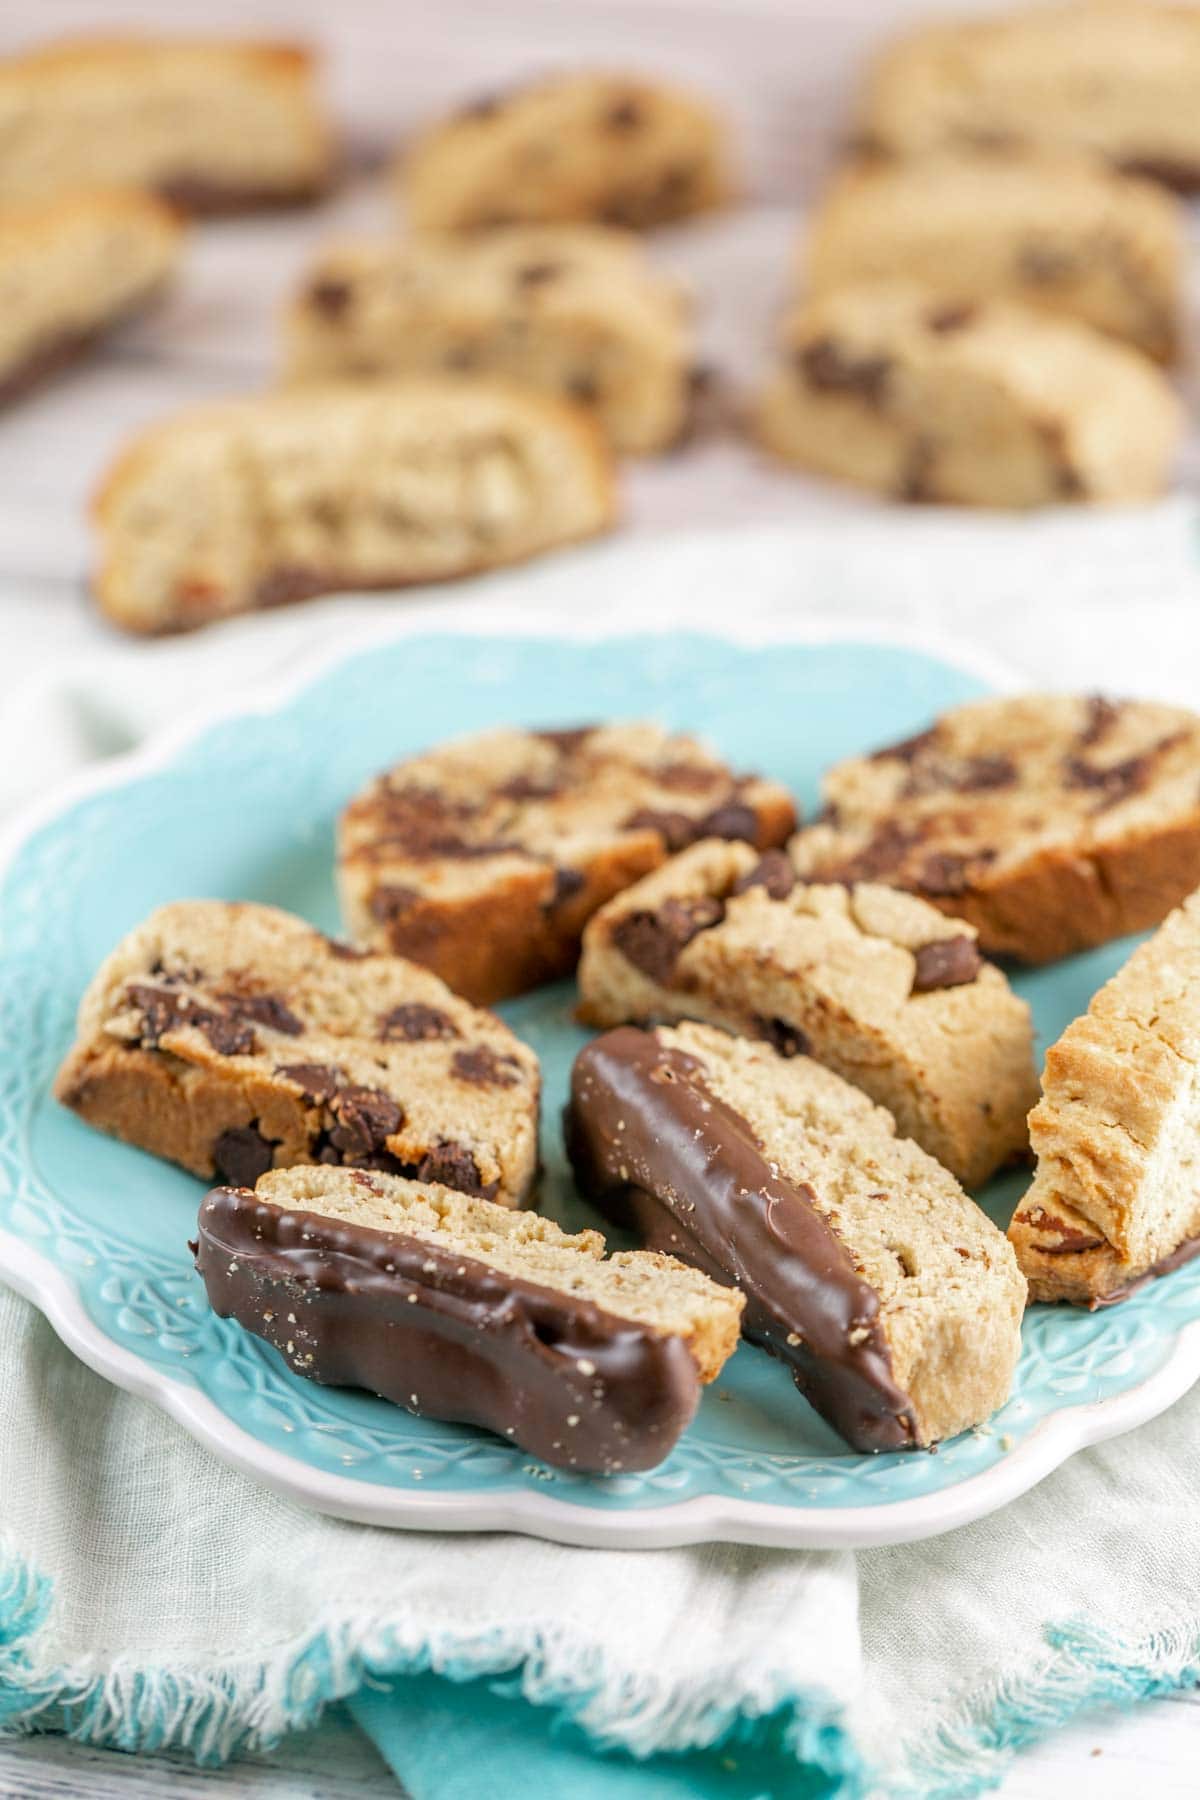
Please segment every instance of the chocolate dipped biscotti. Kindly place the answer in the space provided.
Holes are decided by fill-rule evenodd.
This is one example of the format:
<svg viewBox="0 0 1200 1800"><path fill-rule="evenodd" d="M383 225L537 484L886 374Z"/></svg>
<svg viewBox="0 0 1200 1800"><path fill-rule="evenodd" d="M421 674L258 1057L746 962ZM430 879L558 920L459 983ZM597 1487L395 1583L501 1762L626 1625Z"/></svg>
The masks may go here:
<svg viewBox="0 0 1200 1800"><path fill-rule="evenodd" d="M899 1128L967 1185L976 1185L1028 1147L1027 1115L1038 1094L1029 1007L1013 993L1004 975L980 956L974 930L911 895L870 883L842 887L803 884L782 850L759 857L749 845L709 840L690 848L609 902L587 925L579 974L582 1019L597 1026L695 1019L768 1041L783 1055L810 1054L891 1111Z"/></svg>
<svg viewBox="0 0 1200 1800"><path fill-rule="evenodd" d="M713 1380L736 1346L742 1296L669 1257L645 1251L604 1255L604 1240L593 1230L569 1236L548 1220L434 1186L351 1169L295 1168L263 1175L255 1188L218 1188L207 1196L200 1210L196 1258L212 1307L274 1345L295 1372L320 1383L364 1387L419 1415L480 1425L563 1469L601 1474L647 1469L664 1459L695 1412L702 1385Z"/></svg>
<svg viewBox="0 0 1200 1800"><path fill-rule="evenodd" d="M1157 924L1200 883L1200 717L1182 709L1146 702L1063 695L1026 695L973 702L948 712L918 736L834 766L823 779L824 817L794 838L789 854L804 880L828 883L878 882L908 890L975 927L982 950L1040 964Z"/></svg>
<svg viewBox="0 0 1200 1800"><path fill-rule="evenodd" d="M1131 957L1047 1052L1042 1098L1030 1116L1030 1137L1038 1160L1035 1180L1016 1212L1008 1232L1035 1299L1098 1307L1120 1300L1145 1282L1200 1253L1200 894L1193 894Z"/></svg>
<svg viewBox="0 0 1200 1800"><path fill-rule="evenodd" d="M98 970L80 1005L76 1041L57 1075L56 1096L89 1124L204 1176L247 1187L270 1168L315 1163L391 1171L516 1206L526 1198L536 1171L540 1073L536 1056L499 1019L462 1001L426 970L383 953L355 951L278 909L245 903L186 901L163 906L120 943Z"/></svg>
<svg viewBox="0 0 1200 1800"><path fill-rule="evenodd" d="M582 1190L616 1221L633 1225L650 1246L681 1257L746 1294L744 1333L787 1364L800 1391L857 1451L882 1451L930 1444L984 1421L1008 1396L1018 1350L1026 1287L1010 1245L940 1165L896 1131L891 1116L829 1070L805 1057L783 1058L769 1046L694 1024L645 1032L626 1026L593 1040L575 1060L566 1122L568 1149Z"/></svg>
<svg viewBox="0 0 1200 1800"><path fill-rule="evenodd" d="M600 905L684 845L706 836L745 840L762 850L783 843L796 820L794 802L778 783L735 773L695 739L641 721L552 730L501 729L453 742L395 765L354 798L340 819L338 876L344 918L353 939L425 962L456 990L479 1002L491 1002L569 973L577 961L582 927Z"/></svg>

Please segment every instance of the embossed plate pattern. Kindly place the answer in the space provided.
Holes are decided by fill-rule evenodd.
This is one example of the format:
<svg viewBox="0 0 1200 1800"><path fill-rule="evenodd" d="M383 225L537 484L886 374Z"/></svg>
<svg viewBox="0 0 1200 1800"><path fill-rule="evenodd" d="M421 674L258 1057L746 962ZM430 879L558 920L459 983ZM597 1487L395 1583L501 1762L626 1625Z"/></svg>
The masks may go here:
<svg viewBox="0 0 1200 1800"><path fill-rule="evenodd" d="M0 882L3 1017L0 1021L0 1275L31 1297L73 1349L100 1372L162 1404L221 1456L305 1502L340 1515L394 1526L523 1530L572 1542L637 1546L722 1539L791 1545L868 1544L928 1536L1003 1505L1083 1444L1128 1428L1164 1408L1200 1375L1200 1262L1102 1314L1034 1307L1027 1317L1015 1394L989 1426L924 1455L855 1456L806 1408L781 1367L743 1346L670 1459L654 1472L595 1481L550 1470L482 1432L413 1418L367 1395L322 1389L294 1377L268 1347L208 1311L186 1247L202 1185L176 1169L95 1134L52 1102L48 1089L89 973L121 934L161 900L192 894L271 900L336 930L331 873L334 816L346 797L378 766L450 733L510 721L546 725L642 714L703 732L735 763L786 779L811 808L820 770L837 757L918 729L933 713L983 690L978 676L902 645L830 641L753 647L694 636L602 641L408 635L341 660L280 700L211 725L183 745L150 749L83 783L15 835ZM546 1209L568 1221L589 1216L569 1192L557 1127L568 1067L583 1035L571 1021L572 989L563 983L502 1009L544 1059ZM1045 1040L1057 1034L1128 952L1123 944L1018 978ZM1003 1223L1021 1186L1011 1177L983 1196Z"/></svg>

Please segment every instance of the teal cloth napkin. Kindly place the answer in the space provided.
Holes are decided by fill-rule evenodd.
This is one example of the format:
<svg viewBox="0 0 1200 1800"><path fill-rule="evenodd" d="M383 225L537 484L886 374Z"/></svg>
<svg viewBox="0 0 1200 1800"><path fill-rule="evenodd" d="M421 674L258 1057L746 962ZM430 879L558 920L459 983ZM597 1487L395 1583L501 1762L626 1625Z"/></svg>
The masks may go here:
<svg viewBox="0 0 1200 1800"><path fill-rule="evenodd" d="M720 1749L636 1759L624 1752L599 1753L583 1730L546 1709L535 1709L522 1700L517 1683L455 1685L425 1674L377 1689L363 1689L350 1702L350 1711L402 1781L412 1800L478 1800L484 1771L489 1791L504 1797L527 1792L541 1800L824 1800L846 1790L849 1774L832 1767L804 1766L788 1747L777 1724L731 1735Z"/></svg>

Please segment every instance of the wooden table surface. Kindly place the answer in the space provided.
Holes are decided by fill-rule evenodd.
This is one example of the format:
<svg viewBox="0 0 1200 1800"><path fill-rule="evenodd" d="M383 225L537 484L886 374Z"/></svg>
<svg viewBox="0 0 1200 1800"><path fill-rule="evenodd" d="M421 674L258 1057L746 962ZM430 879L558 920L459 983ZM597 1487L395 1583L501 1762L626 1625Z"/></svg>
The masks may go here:
<svg viewBox="0 0 1200 1800"><path fill-rule="evenodd" d="M719 94L739 127L749 188L766 206L722 226L723 235L668 234L655 251L713 293L705 333L725 367L744 377L758 359L783 283L800 202L832 155L847 85L864 49L886 26L922 10L898 0L578 0L412 0L394 9L359 0L263 0L254 8L228 0L175 0L171 25L245 33L250 28L297 31L322 41L330 57L332 93L359 146L379 147L441 103L539 66L589 60L669 70ZM212 226L197 235L185 281L161 315L133 329L97 362L5 420L0 430L0 640L5 644L7 689L109 641L81 597L88 550L83 506L98 473L125 433L178 403L259 381L270 372L274 308L315 243L336 223L381 223L390 213L381 184L360 183L322 216ZM51 1738L0 1741L0 1795L5 1800L96 1800L191 1794L233 1800L355 1800L400 1792L394 1778L342 1708L333 1708L320 1728L223 1770L202 1770L178 1757L132 1757ZM1122 1716L1095 1716L1022 1757L1000 1791L1003 1800L1059 1800L1064 1793L1119 1800L1141 1793L1169 1800L1200 1795L1200 1697L1187 1693ZM855 504L766 469L735 447L718 442L666 463L639 468L630 485L633 528L768 518ZM80 27L163 19L161 11L92 0L22 0L0 17L0 49ZM740 280L731 286L713 276L736 265Z"/></svg>

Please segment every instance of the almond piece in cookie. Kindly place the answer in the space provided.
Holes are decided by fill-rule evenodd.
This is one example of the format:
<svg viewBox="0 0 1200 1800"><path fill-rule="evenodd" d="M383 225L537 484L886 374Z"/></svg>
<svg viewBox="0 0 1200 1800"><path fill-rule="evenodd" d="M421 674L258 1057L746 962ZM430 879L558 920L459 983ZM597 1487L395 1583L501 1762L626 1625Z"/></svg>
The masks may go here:
<svg viewBox="0 0 1200 1800"><path fill-rule="evenodd" d="M977 1185L1028 1147L1026 1117L1038 1094L1030 1013L999 970L981 959L973 930L913 896L877 885L813 886L799 882L785 852L771 851L761 858L746 844L704 841L611 900L587 925L579 974L583 1019L597 1026L696 1018L770 1043L783 1055L808 1054L853 1083L893 1114L899 1128L967 1185Z"/></svg>
<svg viewBox="0 0 1200 1800"><path fill-rule="evenodd" d="M328 186L332 160L332 133L316 93L314 60L307 50L295 44L133 36L82 38L53 43L0 60L0 208L41 199L92 185L123 185L148 189L189 212L218 212L307 200Z"/></svg>
<svg viewBox="0 0 1200 1800"><path fill-rule="evenodd" d="M840 287L799 306L783 322L780 365L757 404L757 434L766 448L786 462L904 501L1018 510L1067 502L1130 503L1162 493L1180 440L1182 414L1165 375L1136 351L1068 318L1056 318L1010 301L970 302L932 286L897 280Z"/></svg>
<svg viewBox="0 0 1200 1800"><path fill-rule="evenodd" d="M592 1230L568 1236L549 1220L429 1185L361 1171L295 1168L263 1175L254 1190L220 1188L207 1195L199 1215L197 1262L213 1308L273 1344L295 1372L320 1383L366 1388L421 1416L477 1424L566 1470L607 1474L651 1468L666 1457L696 1409L702 1385L713 1380L736 1346L743 1296L665 1255L634 1251L605 1256L604 1238Z"/></svg>
<svg viewBox="0 0 1200 1800"><path fill-rule="evenodd" d="M1170 361L1179 353L1186 243L1182 205L1161 188L1068 153L1042 151L1008 154L933 154L898 163L868 163L852 166L835 181L813 215L802 257L808 289L821 293L865 281L909 278L941 291L948 301L977 302L1004 296L1048 313L1071 317L1135 346L1158 361Z"/></svg>
<svg viewBox="0 0 1200 1800"><path fill-rule="evenodd" d="M339 828L339 882L344 919L356 941L390 949L432 968L457 991L485 1004L570 973L577 961L583 925L599 906L685 845L705 836L742 840L762 850L784 843L797 815L790 795L777 782L736 774L697 741L651 723L618 723L557 730L504 729L457 741L400 763L370 784L345 810Z"/></svg>
<svg viewBox="0 0 1200 1800"><path fill-rule="evenodd" d="M421 136L401 158L396 174L410 224L421 231L467 231L523 223L588 221L639 230L725 205L733 190L728 148L720 119L705 102L682 90L627 74L594 72L555 74L522 87L477 99Z"/></svg>
<svg viewBox="0 0 1200 1800"><path fill-rule="evenodd" d="M94 510L102 549L94 590L102 610L121 627L141 633L177 632L238 613L341 589L391 588L458 577L522 560L597 533L613 522L614 480L610 455L593 423L579 410L516 386L448 377L360 383L344 382L257 395L195 409L147 431L128 448L105 479Z"/></svg>
<svg viewBox="0 0 1200 1800"><path fill-rule="evenodd" d="M906 889L975 927L982 950L1040 964L1157 924L1200 883L1200 718L1182 709L1152 703L1063 695L1026 695L973 702L948 712L914 738L833 767L822 782L828 817L801 832L790 847L795 866L806 881L845 884L869 880Z"/></svg>
<svg viewBox="0 0 1200 1800"><path fill-rule="evenodd" d="M181 901L163 906L121 942L101 966L82 999L75 1042L57 1077L55 1095L89 1124L204 1176L247 1187L268 1169L315 1163L395 1172L515 1206L526 1199L536 1172L540 1076L537 1058L500 1020L461 1001L428 971L386 954L354 951L275 907L215 901Z"/></svg>
<svg viewBox="0 0 1200 1800"><path fill-rule="evenodd" d="M700 1024L644 1032L625 1026L592 1041L575 1060L567 1119L568 1148L582 1189L618 1222L632 1223L647 1243L737 1285L746 1296L743 1332L786 1363L802 1393L857 1451L895 1450L930 1444L983 1421L1008 1398L1017 1356L1026 1287L1010 1245L945 1170L910 1140L897 1137L891 1116L822 1065Z"/></svg>
<svg viewBox="0 0 1200 1800"><path fill-rule="evenodd" d="M661 451L677 442L688 424L692 398L692 332L685 295L677 284L652 268L632 235L595 226L514 227L461 238L433 237L403 243L365 240L332 247L320 257L289 310L286 325L286 374L289 381L452 371L504 376L583 406L590 411L618 452L643 454Z"/></svg>
<svg viewBox="0 0 1200 1800"><path fill-rule="evenodd" d="M14 208L0 215L0 289L5 301L0 313L0 406L22 396L86 350L102 334L147 305L164 288L177 267L183 234L175 214L164 202L132 190L91 190L56 200Z"/></svg>
<svg viewBox="0 0 1200 1800"><path fill-rule="evenodd" d="M1035 1300L1065 1300L1093 1307L1121 1300L1142 1283L1200 1254L1200 898L1193 894L1094 996L1085 1015L1075 1020L1047 1053L1042 1099L1030 1115L1031 1141L1038 1160L1035 1180L1016 1212L1008 1233Z"/></svg>

